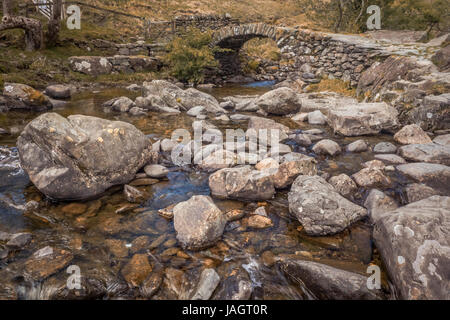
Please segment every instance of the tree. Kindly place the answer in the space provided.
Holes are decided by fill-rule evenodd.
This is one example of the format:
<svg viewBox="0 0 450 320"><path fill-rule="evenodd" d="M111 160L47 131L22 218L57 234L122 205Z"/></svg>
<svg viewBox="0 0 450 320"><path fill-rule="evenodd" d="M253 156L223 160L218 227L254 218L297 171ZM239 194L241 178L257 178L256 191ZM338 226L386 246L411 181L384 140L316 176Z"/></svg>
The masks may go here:
<svg viewBox="0 0 450 320"><path fill-rule="evenodd" d="M43 38L42 25L39 20L29 18L21 16L13 16L12 13L13 4L13 0L3 0L3 17L0 24L0 31L19 28L25 30L25 47L27 51L31 51L36 50L41 48L43 43Z"/></svg>
<svg viewBox="0 0 450 320"><path fill-rule="evenodd" d="M373 0L369 1L365 0L297 0L298 4L312 21L318 26L328 30L333 30L336 32L362 32L366 31L366 10L369 5L377 5L381 8L382 24L382 28L396 30L425 30L429 33L433 30L441 32L450 32L450 7L447 0Z"/></svg>
<svg viewBox="0 0 450 320"><path fill-rule="evenodd" d="M62 4L62 0L53 0L52 16L50 20L48 25L48 29L46 35L46 46L49 47L54 47L58 41L59 39L60 24Z"/></svg>
<svg viewBox="0 0 450 320"><path fill-rule="evenodd" d="M176 77L180 81L192 83L200 83L204 80L205 72L208 69L217 67L218 65L217 61L215 60L214 53L217 49L213 49L209 47L212 37L211 32L202 33L199 29L191 29L182 36L174 38L168 45L167 49L168 52L164 59L165 63L169 66L169 70L172 76Z"/></svg>

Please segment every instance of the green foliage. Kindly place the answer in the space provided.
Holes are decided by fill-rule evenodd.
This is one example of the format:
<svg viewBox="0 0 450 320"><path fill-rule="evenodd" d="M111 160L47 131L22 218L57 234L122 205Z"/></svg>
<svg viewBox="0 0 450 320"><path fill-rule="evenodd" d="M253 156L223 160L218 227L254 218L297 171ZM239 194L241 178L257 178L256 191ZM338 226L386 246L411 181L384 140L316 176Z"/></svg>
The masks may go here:
<svg viewBox="0 0 450 320"><path fill-rule="evenodd" d="M0 74L0 92L3 91L4 85L4 81L3 76L4 75Z"/></svg>
<svg viewBox="0 0 450 320"><path fill-rule="evenodd" d="M449 29L450 13L450 8L448 0L398 0L386 8L385 12L384 21L382 20L387 27L394 29L400 29L423 30L431 31L433 29L444 31Z"/></svg>
<svg viewBox="0 0 450 320"><path fill-rule="evenodd" d="M256 73L260 65L260 62L257 60L252 60L252 59L243 64L243 70L245 74L249 74Z"/></svg>
<svg viewBox="0 0 450 320"><path fill-rule="evenodd" d="M447 0L343 0L297 0L298 4L313 22L324 29L331 29L337 32L363 32L367 30L366 23L368 16L366 10L369 5L378 5L381 9L381 17L382 29L389 29L428 30L435 29L439 31L445 31L449 29L450 7Z"/></svg>
<svg viewBox="0 0 450 320"><path fill-rule="evenodd" d="M200 83L204 80L205 70L211 68L219 66L213 54L219 49L213 49L209 47L209 45L212 39L212 32L206 32L202 33L199 29L191 29L184 35L173 39L168 45L168 52L163 61L168 65L170 74L179 80L184 82L195 83L195 84Z"/></svg>

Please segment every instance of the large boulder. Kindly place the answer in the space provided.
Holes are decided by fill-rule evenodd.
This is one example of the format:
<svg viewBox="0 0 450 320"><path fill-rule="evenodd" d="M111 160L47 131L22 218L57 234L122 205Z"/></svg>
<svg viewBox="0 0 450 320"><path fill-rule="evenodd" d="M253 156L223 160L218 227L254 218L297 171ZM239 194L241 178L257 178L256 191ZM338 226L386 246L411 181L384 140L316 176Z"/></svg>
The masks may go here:
<svg viewBox="0 0 450 320"><path fill-rule="evenodd" d="M31 121L24 129L17 142L22 167L28 174L31 180L39 190L50 198L64 200L78 200L98 196L111 186L125 184L133 179L137 171L149 161L151 154L151 144L144 134L132 125L124 122L107 120L89 116L75 115L65 118L55 113L46 113Z"/></svg>
<svg viewBox="0 0 450 320"><path fill-rule="evenodd" d="M281 270L292 282L301 287L306 287L313 294L316 299L321 299L325 300L329 299L338 300L377 300L383 297L381 290L370 290L367 285L368 281L368 277L352 272L335 268L327 265L311 261L287 259L283 259L277 262Z"/></svg>
<svg viewBox="0 0 450 320"><path fill-rule="evenodd" d="M369 68L362 73L357 86L357 96L362 95L374 97L385 87L390 85L397 80L405 78L409 71L416 68L416 61L413 57L399 56L391 56L382 62L376 62Z"/></svg>
<svg viewBox="0 0 450 320"><path fill-rule="evenodd" d="M450 78L449 73L445 73L447 82L439 81L431 82L430 86L443 88L444 93L435 95L435 92L431 92L424 97L422 103L419 107L412 108L408 114L409 122L413 122L419 124L423 129L430 130L448 129L450 126Z"/></svg>
<svg viewBox="0 0 450 320"><path fill-rule="evenodd" d="M399 155L407 160L421 162L435 163L447 165L450 165L450 146L446 146L433 143L428 143L426 144L412 144L400 147L398 151Z"/></svg>
<svg viewBox="0 0 450 320"><path fill-rule="evenodd" d="M5 83L3 90L3 96L4 102L6 109L20 109L34 111L44 111L52 108L52 105L48 97L41 92L36 90L29 86L24 84L14 83ZM3 104L1 100L2 100L0 95L0 106Z"/></svg>
<svg viewBox="0 0 450 320"><path fill-rule="evenodd" d="M222 169L209 176L209 185L212 195L219 198L224 198L246 200L267 200L272 198L275 193L273 182L269 173L256 170L252 170L251 166L244 166L240 167Z"/></svg>
<svg viewBox="0 0 450 320"><path fill-rule="evenodd" d="M177 234L177 238L183 247L188 249L195 250L202 249L214 244L222 235L227 221L224 213L217 207L209 196L198 195L192 197L188 200L177 204L173 209L174 215L174 227Z"/></svg>
<svg viewBox="0 0 450 320"><path fill-rule="evenodd" d="M433 196L431 197L399 208L382 215L376 222L373 235L376 245L383 258L384 264L402 299L441 299L446 300L450 299L450 197Z"/></svg>
<svg viewBox="0 0 450 320"><path fill-rule="evenodd" d="M288 195L289 207L290 212L296 217L303 226L309 235L326 235L338 233L348 227L348 226L367 215L367 210L353 203L342 196L327 182L322 177L301 175L294 182Z"/></svg>
<svg viewBox="0 0 450 320"><path fill-rule="evenodd" d="M286 87L282 87L268 92L259 97L255 102L256 105L267 113L277 115L284 115L297 113L301 107L301 102L296 92L291 89Z"/></svg>
<svg viewBox="0 0 450 320"><path fill-rule="evenodd" d="M163 100L167 107L186 111L198 106L202 106L206 112L215 113L227 113L227 111L220 106L218 101L211 95L193 88L190 88L186 90L181 89L176 85L164 80L154 80L150 82L144 82L143 87L143 92L144 96L153 95L158 96Z"/></svg>
<svg viewBox="0 0 450 320"><path fill-rule="evenodd" d="M344 106L339 106L330 110L328 116L329 124L335 132L345 136L351 136L370 135L379 133L382 130L391 131L398 126L398 121L397 117L398 113L396 109L383 102L384 103L361 103Z"/></svg>

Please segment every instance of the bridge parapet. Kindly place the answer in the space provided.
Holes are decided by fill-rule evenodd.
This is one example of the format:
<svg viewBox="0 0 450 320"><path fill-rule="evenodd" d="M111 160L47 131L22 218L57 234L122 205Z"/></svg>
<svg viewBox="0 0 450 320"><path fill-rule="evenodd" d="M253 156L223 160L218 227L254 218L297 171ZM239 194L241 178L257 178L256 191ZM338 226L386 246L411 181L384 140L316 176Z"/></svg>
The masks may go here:
<svg viewBox="0 0 450 320"><path fill-rule="evenodd" d="M372 64L374 58L382 53L379 47L370 44L360 37L345 37L302 29L281 27L262 23L251 23L224 27L213 34L211 45L234 50L230 52L220 53L216 56L222 65L222 76L232 75L239 72L239 63L238 52L245 42L253 38L269 38L275 41L282 54L282 60L278 68L271 67L273 77L277 80L283 80L287 78L298 78L301 68L304 64L308 65L309 73L316 77L327 76L348 81L355 87L361 73Z"/></svg>

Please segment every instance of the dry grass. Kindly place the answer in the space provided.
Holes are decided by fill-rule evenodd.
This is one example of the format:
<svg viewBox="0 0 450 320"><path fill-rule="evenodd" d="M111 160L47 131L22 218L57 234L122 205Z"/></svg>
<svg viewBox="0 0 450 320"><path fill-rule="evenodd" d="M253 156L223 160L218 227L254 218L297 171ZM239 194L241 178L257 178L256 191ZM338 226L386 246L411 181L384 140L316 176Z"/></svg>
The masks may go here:
<svg viewBox="0 0 450 320"><path fill-rule="evenodd" d="M274 41L270 39L265 38L261 39L256 38L246 42L242 48L241 52L250 57L255 58L263 59L267 60L278 61L280 60L281 56L280 50Z"/></svg>
<svg viewBox="0 0 450 320"><path fill-rule="evenodd" d="M292 21L300 16L300 8L296 0L196 0L156 0L152 1L144 0L84 0L89 3L149 18L153 20L169 20L178 15L207 14L222 14L229 13L235 18L245 21L261 21L273 23L286 23L285 19L289 19L289 23L303 23L303 21Z"/></svg>
<svg viewBox="0 0 450 320"><path fill-rule="evenodd" d="M339 79L322 79L320 83L316 84L309 85L307 91L310 92L318 92L329 91L339 93L345 96L356 97L356 89L351 87L350 84Z"/></svg>

